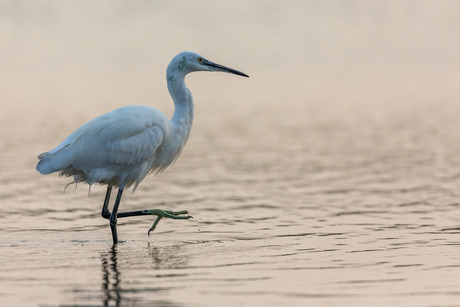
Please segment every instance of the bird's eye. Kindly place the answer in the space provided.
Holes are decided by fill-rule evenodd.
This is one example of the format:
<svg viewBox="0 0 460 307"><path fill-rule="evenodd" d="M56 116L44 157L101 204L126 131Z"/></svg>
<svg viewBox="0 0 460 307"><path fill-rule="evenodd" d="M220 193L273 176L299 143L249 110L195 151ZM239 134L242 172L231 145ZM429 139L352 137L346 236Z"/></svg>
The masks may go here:
<svg viewBox="0 0 460 307"><path fill-rule="evenodd" d="M202 57L198 57L198 59L197 59L199 63L203 63L204 59Z"/></svg>

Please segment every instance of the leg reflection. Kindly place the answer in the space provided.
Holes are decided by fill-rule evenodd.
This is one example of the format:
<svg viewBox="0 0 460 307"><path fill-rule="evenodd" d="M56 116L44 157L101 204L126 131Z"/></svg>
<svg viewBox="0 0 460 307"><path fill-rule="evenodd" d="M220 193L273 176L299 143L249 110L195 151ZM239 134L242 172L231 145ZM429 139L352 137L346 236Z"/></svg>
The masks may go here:
<svg viewBox="0 0 460 307"><path fill-rule="evenodd" d="M101 254L102 272L102 286L103 296L102 300L105 307L112 306L121 306L121 296L119 287L120 285L120 274L118 270L117 263L117 245L113 245L109 251Z"/></svg>
<svg viewBox="0 0 460 307"><path fill-rule="evenodd" d="M170 299L170 293L172 293L177 289L179 280L186 278L189 274L186 269L187 268L190 255L184 244L172 246L161 246L148 242L146 247L135 249L130 249L125 245L121 245L121 250L119 245L113 245L107 250L100 253L102 277L101 295L102 305L106 307L112 306L161 306L176 307L182 305Z"/></svg>

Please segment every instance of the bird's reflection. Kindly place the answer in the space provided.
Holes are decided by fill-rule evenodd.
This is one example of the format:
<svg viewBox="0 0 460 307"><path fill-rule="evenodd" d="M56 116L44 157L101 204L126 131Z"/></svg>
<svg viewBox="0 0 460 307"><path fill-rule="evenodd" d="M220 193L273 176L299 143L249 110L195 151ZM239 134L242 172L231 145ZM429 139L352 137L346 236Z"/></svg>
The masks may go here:
<svg viewBox="0 0 460 307"><path fill-rule="evenodd" d="M107 251L101 252L102 286L102 306L123 306L136 303L137 305L147 299L141 295L146 292L151 293L157 291L161 291L168 290L163 287L156 287L151 285L151 279L148 283L141 280L137 282L146 285L141 288L131 288L123 283L122 275L124 271L132 277L133 272L140 271L144 273L149 270L153 273L145 278L154 278L158 276L158 270L167 269L180 269L186 267L188 260L188 254L182 250L182 246L164 247L159 247L148 242L146 250L142 254L142 249L132 250L126 249L125 246L112 246ZM156 297L149 295L145 304L147 306L154 306L158 305L167 306L177 306L176 302L163 300L159 301L151 301ZM183 276L187 274L179 274Z"/></svg>

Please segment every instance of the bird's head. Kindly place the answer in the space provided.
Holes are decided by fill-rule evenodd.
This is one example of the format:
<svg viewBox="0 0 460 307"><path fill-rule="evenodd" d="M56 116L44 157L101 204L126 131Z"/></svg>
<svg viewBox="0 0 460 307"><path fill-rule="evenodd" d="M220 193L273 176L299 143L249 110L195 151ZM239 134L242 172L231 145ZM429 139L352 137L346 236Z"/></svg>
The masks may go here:
<svg viewBox="0 0 460 307"><path fill-rule="evenodd" d="M175 56L171 62L168 67L168 71L175 72L180 72L185 75L191 72L200 71L218 71L230 73L246 77L250 77L242 72L236 70L210 61L206 59L197 53L188 51L184 51Z"/></svg>

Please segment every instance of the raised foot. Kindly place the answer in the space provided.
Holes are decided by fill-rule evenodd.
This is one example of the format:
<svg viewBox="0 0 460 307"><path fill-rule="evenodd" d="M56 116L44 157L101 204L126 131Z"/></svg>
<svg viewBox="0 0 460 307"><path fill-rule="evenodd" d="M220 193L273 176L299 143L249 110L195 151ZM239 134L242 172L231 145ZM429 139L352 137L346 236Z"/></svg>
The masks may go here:
<svg viewBox="0 0 460 307"><path fill-rule="evenodd" d="M192 216L188 215L188 211L184 210L185 211L172 211L157 209L153 209L149 210L146 210L148 214L152 215L156 215L157 217L151 228L148 230L148 234L150 237L150 232L154 230L159 222L162 218L181 219L188 219L193 218Z"/></svg>

